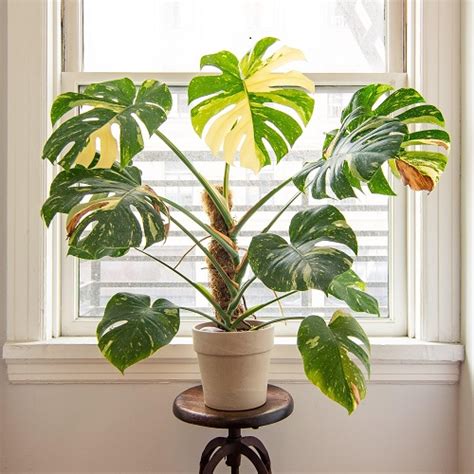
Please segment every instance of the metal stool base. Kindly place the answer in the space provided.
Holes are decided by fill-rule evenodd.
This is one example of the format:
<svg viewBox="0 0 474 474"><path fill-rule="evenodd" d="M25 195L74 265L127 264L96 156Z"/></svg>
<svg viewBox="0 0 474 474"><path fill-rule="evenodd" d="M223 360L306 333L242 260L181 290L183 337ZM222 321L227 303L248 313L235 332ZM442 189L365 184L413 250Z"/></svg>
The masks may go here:
<svg viewBox="0 0 474 474"><path fill-rule="evenodd" d="M226 457L226 463L231 469L231 474L238 474L242 456L246 457L253 465L256 469L258 474L271 474L271 465L269 455L263 443L257 438L253 436L241 436L241 429L235 428L230 428L228 438L220 437L215 438L208 443L203 452L201 457L199 474L212 474L219 463Z"/></svg>

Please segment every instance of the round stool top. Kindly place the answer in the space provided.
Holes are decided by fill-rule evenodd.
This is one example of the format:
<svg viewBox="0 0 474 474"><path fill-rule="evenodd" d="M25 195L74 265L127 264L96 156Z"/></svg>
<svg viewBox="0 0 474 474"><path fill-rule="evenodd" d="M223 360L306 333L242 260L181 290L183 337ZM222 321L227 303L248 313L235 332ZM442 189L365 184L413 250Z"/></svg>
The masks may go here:
<svg viewBox="0 0 474 474"><path fill-rule="evenodd" d="M202 386L193 387L183 392L176 397L173 406L173 412L176 417L185 422L202 426L227 429L232 428L254 428L275 423L287 417L292 413L294 405L291 395L286 391L278 387L268 384L267 400L265 404L260 407L254 409L241 411L225 411L217 410L207 407L204 403Z"/></svg>

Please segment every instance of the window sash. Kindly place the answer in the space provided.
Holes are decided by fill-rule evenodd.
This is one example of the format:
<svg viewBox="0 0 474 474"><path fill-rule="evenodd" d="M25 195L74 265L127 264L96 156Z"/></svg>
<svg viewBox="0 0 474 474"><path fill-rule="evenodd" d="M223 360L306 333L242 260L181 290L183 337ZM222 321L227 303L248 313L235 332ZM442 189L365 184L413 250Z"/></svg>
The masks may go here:
<svg viewBox="0 0 474 474"><path fill-rule="evenodd" d="M407 68L407 18L410 9L407 4L408 0L385 0L386 65L386 72L406 72ZM84 46L83 33L83 24L84 20L82 0L62 0L63 7L62 14L62 36L63 58L62 71L67 72L83 72L83 50Z"/></svg>
<svg viewBox="0 0 474 474"><path fill-rule="evenodd" d="M358 319L371 336L407 336L406 282L406 212L406 189L397 182L392 182L399 197L389 200L389 242L388 246L389 262L388 288L389 294L388 302L389 314L387 318L362 317ZM64 239L58 258L61 263L62 284L61 293L61 336L80 336L93 335L99 318L78 318L79 304L78 260L67 257L67 244ZM126 76L138 84L145 79L155 79L165 82L170 86L186 86L195 73L149 73L62 73L61 80L62 91L76 90L91 83L115 79ZM374 82L383 82L392 84L396 88L406 86L407 74L399 73L339 73L329 74L315 73L306 75L318 86L348 86L359 87ZM297 321L276 325L276 333L285 336L295 336L298 325ZM192 316L183 320L180 329L180 335L190 335L193 326L201 320ZM396 286L391 282L397 282Z"/></svg>

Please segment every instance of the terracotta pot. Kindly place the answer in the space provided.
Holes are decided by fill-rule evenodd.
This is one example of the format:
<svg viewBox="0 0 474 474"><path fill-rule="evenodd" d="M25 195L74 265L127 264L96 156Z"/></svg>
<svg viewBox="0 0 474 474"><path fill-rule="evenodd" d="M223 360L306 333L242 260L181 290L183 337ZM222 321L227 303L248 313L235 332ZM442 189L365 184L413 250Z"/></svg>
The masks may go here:
<svg viewBox="0 0 474 474"><path fill-rule="evenodd" d="M257 331L221 332L208 332L201 329L212 327L213 323L200 323L193 328L193 340L194 348L197 354L202 380L205 404L213 409L233 411L252 409L263 405L266 401L270 356L273 345L274 335L273 326L269 326ZM260 324L254 320L253 323Z"/></svg>

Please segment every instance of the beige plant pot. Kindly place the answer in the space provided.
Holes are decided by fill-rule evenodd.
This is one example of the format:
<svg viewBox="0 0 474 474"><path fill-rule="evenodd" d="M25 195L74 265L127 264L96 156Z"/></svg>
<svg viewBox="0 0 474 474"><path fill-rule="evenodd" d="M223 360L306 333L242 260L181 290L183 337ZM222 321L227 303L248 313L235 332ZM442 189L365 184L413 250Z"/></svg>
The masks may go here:
<svg viewBox="0 0 474 474"><path fill-rule="evenodd" d="M195 326L193 330L193 342L198 358L203 388L205 404L213 409L234 411L251 409L263 405L266 401L270 355L273 347L274 333L272 325L257 331L223 332L206 332L201 329L208 327L213 327L212 323L202 323Z"/></svg>

